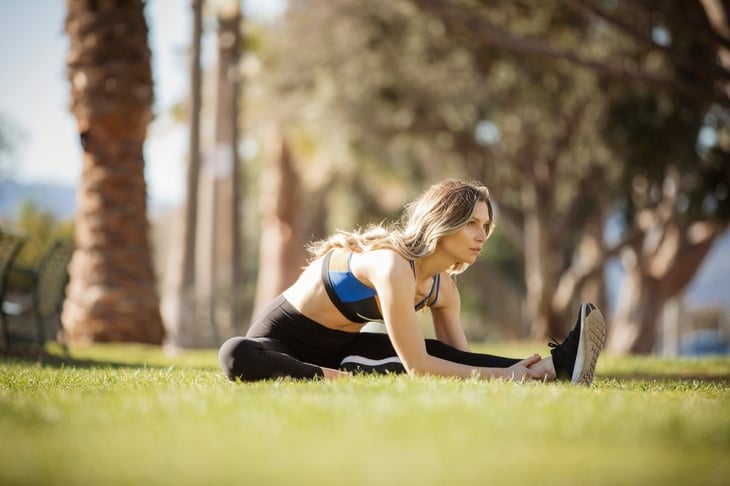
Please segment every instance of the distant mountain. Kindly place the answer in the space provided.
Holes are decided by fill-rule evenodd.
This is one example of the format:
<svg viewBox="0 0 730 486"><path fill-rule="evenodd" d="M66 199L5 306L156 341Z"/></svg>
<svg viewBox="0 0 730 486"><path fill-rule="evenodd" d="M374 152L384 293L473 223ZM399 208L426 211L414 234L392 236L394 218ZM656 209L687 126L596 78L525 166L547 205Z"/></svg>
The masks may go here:
<svg viewBox="0 0 730 486"><path fill-rule="evenodd" d="M61 220L73 218L75 211L75 187L52 184L29 184L19 183L10 179L0 180L0 218L16 219L20 205L25 202L33 202L40 209L51 212L56 218Z"/></svg>
<svg viewBox="0 0 730 486"><path fill-rule="evenodd" d="M25 202L33 202L39 209L51 212L59 221L73 218L75 214L76 200L76 188L72 186L43 183L24 184L10 179L0 180L0 218L13 219L17 217L20 206ZM153 200L148 202L150 214L170 210L171 204Z"/></svg>

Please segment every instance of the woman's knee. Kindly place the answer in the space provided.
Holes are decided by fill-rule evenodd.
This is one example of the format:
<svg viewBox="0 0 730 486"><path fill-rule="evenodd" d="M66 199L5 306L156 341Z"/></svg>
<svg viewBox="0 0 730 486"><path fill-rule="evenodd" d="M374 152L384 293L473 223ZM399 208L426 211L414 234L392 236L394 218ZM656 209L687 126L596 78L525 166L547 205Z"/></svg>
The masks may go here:
<svg viewBox="0 0 730 486"><path fill-rule="evenodd" d="M251 380L257 373L257 361L260 361L260 357L265 351L261 343L249 338L239 337L234 337L229 339L220 347L218 355L221 368L228 378L233 381L237 379L246 380Z"/></svg>
<svg viewBox="0 0 730 486"><path fill-rule="evenodd" d="M286 353L281 346L251 338L235 337L226 341L219 350L219 364L229 380L254 381L287 377L299 379L309 379L322 378L324 374L320 366L303 362Z"/></svg>

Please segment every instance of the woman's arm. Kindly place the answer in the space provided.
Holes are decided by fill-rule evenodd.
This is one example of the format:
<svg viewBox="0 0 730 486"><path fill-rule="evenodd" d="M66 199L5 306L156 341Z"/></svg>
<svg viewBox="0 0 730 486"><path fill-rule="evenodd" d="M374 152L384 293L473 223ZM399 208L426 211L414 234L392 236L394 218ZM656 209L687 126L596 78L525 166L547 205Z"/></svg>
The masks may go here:
<svg viewBox="0 0 730 486"><path fill-rule="evenodd" d="M486 378L493 377L502 377L519 381L528 378L542 378L527 367L541 360L538 354L507 368L491 368L468 366L431 356L427 353L422 329L413 306L415 291L415 284L412 271L407 261L395 252L387 250L378 250L368 254L369 261L363 270L367 273L367 278L377 291L387 331L395 349L409 375L430 375L464 377L478 376Z"/></svg>
<svg viewBox="0 0 730 486"><path fill-rule="evenodd" d="M461 309L460 295L457 286L451 277L444 273L441 276L440 292L436 303L430 309L432 317L434 330L437 339L457 349L464 351L470 351L469 345L461 323L460 315Z"/></svg>

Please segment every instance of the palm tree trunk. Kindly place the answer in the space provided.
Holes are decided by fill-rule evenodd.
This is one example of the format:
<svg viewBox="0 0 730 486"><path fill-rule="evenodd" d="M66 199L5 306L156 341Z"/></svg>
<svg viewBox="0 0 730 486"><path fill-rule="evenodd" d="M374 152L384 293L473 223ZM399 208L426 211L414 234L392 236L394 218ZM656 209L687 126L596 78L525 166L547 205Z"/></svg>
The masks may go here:
<svg viewBox="0 0 730 486"><path fill-rule="evenodd" d="M69 267L70 283L62 316L69 343L103 341L133 341L157 344L162 343L163 329L149 243L143 149L147 127L152 117L153 88L143 0L130 0L122 2L93 2L82 0L67 0L66 30L70 41L70 50L67 61L68 75L71 85L71 111L75 115L83 149L83 170L78 194L76 222L76 250Z"/></svg>
<svg viewBox="0 0 730 486"><path fill-rule="evenodd" d="M201 225L198 229L197 280L198 315L211 325L214 341L219 341L223 338L234 333L239 324L237 293L239 289L240 270L239 173L238 146L238 105L240 81L239 63L241 47L241 13L239 0L227 0L218 4L218 72L216 90L214 145L208 152L209 156L201 168Z"/></svg>
<svg viewBox="0 0 730 486"><path fill-rule="evenodd" d="M182 245L173 245L170 249L170 263L163 295L162 308L163 315L168 332L168 345L175 347L195 347L201 345L203 340L197 316L197 309L195 292L196 276L196 243L198 207L198 194L200 170L200 118L202 102L202 77L201 62L202 16L203 0L192 0L193 22L190 69L190 106L189 149L184 206L180 221L182 228Z"/></svg>

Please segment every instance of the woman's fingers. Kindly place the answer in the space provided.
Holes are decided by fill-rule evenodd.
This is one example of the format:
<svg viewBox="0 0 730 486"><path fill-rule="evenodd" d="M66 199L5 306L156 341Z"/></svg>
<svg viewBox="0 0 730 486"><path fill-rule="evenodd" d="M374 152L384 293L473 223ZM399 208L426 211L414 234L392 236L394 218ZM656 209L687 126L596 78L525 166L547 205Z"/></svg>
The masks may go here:
<svg viewBox="0 0 730 486"><path fill-rule="evenodd" d="M546 378L546 373L542 370L529 368L533 365L541 361L541 358L539 354L535 354L517 363L511 367L513 371L512 375L512 379L516 381L523 381L526 379L533 379L542 380Z"/></svg>
<svg viewBox="0 0 730 486"><path fill-rule="evenodd" d="M535 354L523 360L518 364L520 364L526 367L532 366L533 365L538 362L542 359L539 354Z"/></svg>

